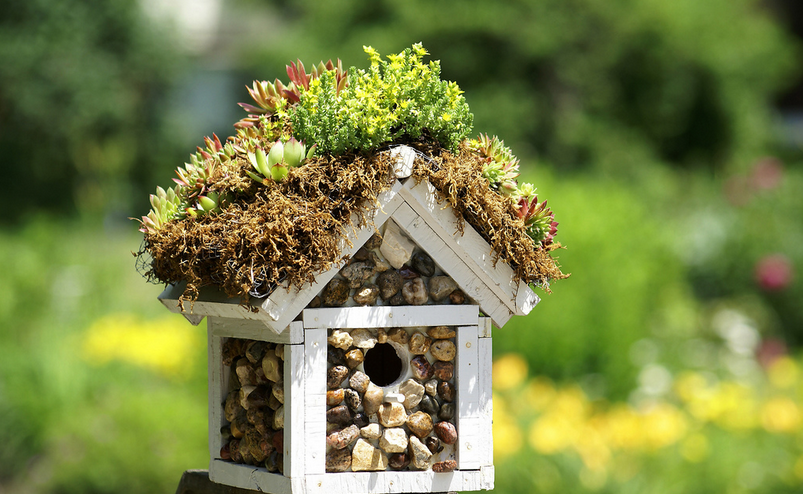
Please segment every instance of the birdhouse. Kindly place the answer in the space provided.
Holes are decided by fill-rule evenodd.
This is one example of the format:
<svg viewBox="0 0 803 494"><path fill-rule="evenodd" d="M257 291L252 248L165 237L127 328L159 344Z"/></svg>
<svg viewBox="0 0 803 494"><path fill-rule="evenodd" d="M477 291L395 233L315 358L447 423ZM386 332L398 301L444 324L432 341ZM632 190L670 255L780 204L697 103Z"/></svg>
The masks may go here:
<svg viewBox="0 0 803 494"><path fill-rule="evenodd" d="M527 284L517 279L509 265L497 259L492 248L473 228L463 223L431 183L410 177L417 151L400 145L392 150L395 166L393 184L378 196L369 224L351 230L339 243L344 260L302 287L281 285L247 305L213 290L201 291L194 303L177 303L184 288L179 284L167 288L158 298L169 310L182 313L194 325L207 317L209 373L209 476L214 482L276 494L332 494L472 491L494 488L491 370L492 326L501 327L513 316L527 314L540 301Z"/></svg>

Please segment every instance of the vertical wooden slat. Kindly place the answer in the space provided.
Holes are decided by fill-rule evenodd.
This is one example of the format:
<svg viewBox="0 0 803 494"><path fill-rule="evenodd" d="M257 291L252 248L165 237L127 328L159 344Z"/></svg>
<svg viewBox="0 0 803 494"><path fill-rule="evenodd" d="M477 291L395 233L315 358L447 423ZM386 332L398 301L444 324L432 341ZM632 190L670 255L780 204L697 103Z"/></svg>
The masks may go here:
<svg viewBox="0 0 803 494"><path fill-rule="evenodd" d="M327 363L326 359L327 343L327 329L306 329L304 346L305 352L304 379L305 406L303 411L304 415L305 467L306 474L325 474L326 430L326 385Z"/></svg>
<svg viewBox="0 0 803 494"><path fill-rule="evenodd" d="M284 350L284 388L285 392L284 407L285 412L284 443L284 476L292 478L299 478L304 475L305 459L305 445L304 441L305 421L304 411L305 407L305 380L304 376L305 354L305 348L303 343L299 344L285 345ZM303 332L303 325L299 320L291 323L288 332Z"/></svg>
<svg viewBox="0 0 803 494"><path fill-rule="evenodd" d="M222 446L222 441L220 430L223 424L223 419L221 405L225 382L223 378L223 370L221 354L222 338L213 335L214 327L219 326L220 318L210 317L207 321L208 372L208 444L210 456L210 462L220 457L220 450Z"/></svg>
<svg viewBox="0 0 803 494"><path fill-rule="evenodd" d="M486 447L482 442L481 429L480 391L478 353L478 326L460 326L457 331L456 343L457 349L457 370L455 378L458 393L457 420L458 439L457 444L457 452L458 470L478 469L480 465L480 459L483 454L482 449Z"/></svg>
<svg viewBox="0 0 803 494"><path fill-rule="evenodd" d="M488 466L493 464L493 441L492 424L493 416L492 393L492 339L488 337L481 337L478 339L479 395L480 441L483 446L479 459L481 466Z"/></svg>

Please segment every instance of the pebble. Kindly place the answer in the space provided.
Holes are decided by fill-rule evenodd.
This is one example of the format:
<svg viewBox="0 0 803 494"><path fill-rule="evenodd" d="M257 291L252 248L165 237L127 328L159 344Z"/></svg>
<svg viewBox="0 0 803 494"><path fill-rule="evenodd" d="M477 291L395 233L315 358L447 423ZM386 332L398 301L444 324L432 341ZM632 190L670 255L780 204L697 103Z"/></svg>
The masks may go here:
<svg viewBox="0 0 803 494"><path fill-rule="evenodd" d="M345 350L329 345L327 349L327 362L332 365L345 365Z"/></svg>
<svg viewBox="0 0 803 494"><path fill-rule="evenodd" d="M377 338L372 332L367 329L355 329L351 331L351 335L353 339L353 345L364 350L372 349L377 343Z"/></svg>
<svg viewBox="0 0 803 494"><path fill-rule="evenodd" d="M428 449L434 454L436 454L443 450L443 446L438 438L430 436L426 438L424 442Z"/></svg>
<svg viewBox="0 0 803 494"><path fill-rule="evenodd" d="M327 339L327 342L334 347L345 351L349 349L353 343L353 339L351 335L346 331L339 329L334 329L331 334Z"/></svg>
<svg viewBox="0 0 803 494"><path fill-rule="evenodd" d="M438 361L433 364L434 377L438 379L443 381L447 381L451 380L454 374L454 364L451 362Z"/></svg>
<svg viewBox="0 0 803 494"><path fill-rule="evenodd" d="M263 341L252 341L247 344L245 352L246 357L252 364L256 364L261 361L262 357L268 349L268 343Z"/></svg>
<svg viewBox="0 0 803 494"><path fill-rule="evenodd" d="M310 302L307 307L308 308L320 308L322 304L322 299L320 295L316 295Z"/></svg>
<svg viewBox="0 0 803 494"><path fill-rule="evenodd" d="M370 251L364 246L358 249L352 257L350 261L352 263L356 261L367 261L370 257Z"/></svg>
<svg viewBox="0 0 803 494"><path fill-rule="evenodd" d="M270 472L277 472L283 470L283 455L277 451L273 451L266 460L264 464L266 469Z"/></svg>
<svg viewBox="0 0 803 494"><path fill-rule="evenodd" d="M343 268L340 272L341 275L349 281L350 288L356 288L363 284L367 280L371 278L375 273L374 264L370 261L366 261L362 262L355 262Z"/></svg>
<svg viewBox="0 0 803 494"><path fill-rule="evenodd" d="M433 370L429 362L425 356L421 355L412 359L410 369L414 378L423 382L433 377Z"/></svg>
<svg viewBox="0 0 803 494"><path fill-rule="evenodd" d="M345 426L349 425L352 421L352 416L347 406L343 405L339 405L330 409L326 411L326 418L328 423L331 423L336 425Z"/></svg>
<svg viewBox="0 0 803 494"><path fill-rule="evenodd" d="M449 296L451 303L456 305L460 305L464 303L466 298L465 294L460 290L459 289L454 291L449 295Z"/></svg>
<svg viewBox="0 0 803 494"><path fill-rule="evenodd" d="M406 304L406 301L403 295L400 290L400 292L394 295L388 300L387 299L387 304L391 306L401 306Z"/></svg>
<svg viewBox="0 0 803 494"><path fill-rule="evenodd" d="M389 393L385 394L383 402L386 403L401 403L403 404L405 400L405 396L403 394L399 393Z"/></svg>
<svg viewBox="0 0 803 494"><path fill-rule="evenodd" d="M369 383L363 397L363 407L365 415L369 417L377 413L383 401L384 393L382 389L369 381Z"/></svg>
<svg viewBox="0 0 803 494"><path fill-rule="evenodd" d="M441 381L438 385L438 396L446 402L450 403L454 401L455 394L455 390L454 386L450 383L445 381Z"/></svg>
<svg viewBox="0 0 803 494"><path fill-rule="evenodd" d="M424 384L426 393L431 396L436 396L437 394L437 385L438 381L435 379L431 379Z"/></svg>
<svg viewBox="0 0 803 494"><path fill-rule="evenodd" d="M327 406L336 406L343 402L344 396L344 388L337 388L328 390L326 394Z"/></svg>
<svg viewBox="0 0 803 494"><path fill-rule="evenodd" d="M380 449L376 448L363 438L359 438L356 442L352 451L352 460L351 467L352 471L379 471L386 470L388 466L388 458Z"/></svg>
<svg viewBox="0 0 803 494"><path fill-rule="evenodd" d="M378 329L377 330L377 342L378 344L382 344L387 342L388 338L387 332L384 329L380 328Z"/></svg>
<svg viewBox="0 0 803 494"><path fill-rule="evenodd" d="M406 468L410 463L410 456L405 453L397 453L390 456L389 461L389 465L392 469L399 470Z"/></svg>
<svg viewBox="0 0 803 494"><path fill-rule="evenodd" d="M384 430L379 441L380 448L387 453L402 453L406 451L408 444L408 438L406 432L401 428L389 428Z"/></svg>
<svg viewBox="0 0 803 494"><path fill-rule="evenodd" d="M346 405L351 411L356 412L361 405L361 400L360 396L358 392L352 389L346 389L344 392L344 401Z"/></svg>
<svg viewBox="0 0 803 494"><path fill-rule="evenodd" d="M399 427L405 424L407 420L407 414L403 405L399 403L383 403L379 408L377 412L379 423L385 427Z"/></svg>
<svg viewBox="0 0 803 494"><path fill-rule="evenodd" d="M278 407L275 411L273 419L273 430L280 430L284 428L284 409L283 405Z"/></svg>
<svg viewBox="0 0 803 494"><path fill-rule="evenodd" d="M349 369L345 366L340 365L332 367L328 370L327 375L327 385L328 389L334 389L340 387L342 383L345 379L349 372Z"/></svg>
<svg viewBox="0 0 803 494"><path fill-rule="evenodd" d="M436 398L435 398L427 394L422 397L422 399L419 404L419 407L421 410L431 414L437 414L440 409L440 405Z"/></svg>
<svg viewBox="0 0 803 494"><path fill-rule="evenodd" d="M450 445L455 443L457 439L457 433L455 427L451 422L443 421L436 424L434 428L435 433L439 439L445 443Z"/></svg>
<svg viewBox="0 0 803 494"><path fill-rule="evenodd" d="M397 225L392 221L387 221L386 227L380 247L380 251L384 258L393 268L398 269L402 267L411 257L415 248L415 244L405 235L401 231Z"/></svg>
<svg viewBox="0 0 803 494"><path fill-rule="evenodd" d="M443 300L451 294L454 290L458 288L456 283L449 276L433 276L429 281L428 287L430 295L434 301L439 302Z"/></svg>
<svg viewBox="0 0 803 494"><path fill-rule="evenodd" d="M410 415L407 419L406 425L411 432L420 438L423 438L427 436L432 432L434 425L431 417L427 412L419 411Z"/></svg>
<svg viewBox="0 0 803 494"><path fill-rule="evenodd" d="M371 383L370 378L364 373L360 371L355 371L349 380L349 386L353 389L360 393L365 393Z"/></svg>
<svg viewBox="0 0 803 494"><path fill-rule="evenodd" d="M454 343L449 340L436 340L431 346L430 350L433 356L440 361L450 361L454 360L456 353L456 348Z"/></svg>
<svg viewBox="0 0 803 494"><path fill-rule="evenodd" d="M375 253L371 251L370 256L371 261L375 264L375 272L380 273L390 270L391 268L390 264L382 259Z"/></svg>
<svg viewBox="0 0 803 494"><path fill-rule="evenodd" d="M422 305L426 303L428 299L428 296L426 286L424 282L421 278L417 278L405 282L402 288L402 294L406 302L411 305Z"/></svg>
<svg viewBox="0 0 803 494"><path fill-rule="evenodd" d="M422 355L426 354L429 350L432 340L433 339L429 338L421 333L416 332L410 337L409 344L409 349L411 354L416 355Z"/></svg>
<svg viewBox="0 0 803 494"><path fill-rule="evenodd" d="M405 329L401 328L392 328L387 335L388 339L401 345L406 345L409 341L409 335Z"/></svg>
<svg viewBox="0 0 803 494"><path fill-rule="evenodd" d="M284 435L283 431L278 431L273 434L272 439L272 444L274 449L281 451L283 450L283 443Z"/></svg>
<svg viewBox="0 0 803 494"><path fill-rule="evenodd" d="M388 300L394 295L398 293L401 289L404 281L397 271L393 270L388 270L377 275L376 283L379 289L381 298L384 300Z"/></svg>
<svg viewBox="0 0 803 494"><path fill-rule="evenodd" d="M272 395L279 403L284 404L284 384L282 380L273 383L272 389Z"/></svg>
<svg viewBox="0 0 803 494"><path fill-rule="evenodd" d="M374 233L370 239L364 245L365 248L370 249L375 249L381 246L382 242L382 236L378 233Z"/></svg>
<svg viewBox="0 0 803 494"><path fill-rule="evenodd" d="M348 446L360 436L360 429L353 424L345 428L331 433L327 436L326 441L327 446L337 449L342 449Z"/></svg>
<svg viewBox="0 0 803 494"><path fill-rule="evenodd" d="M434 275L435 271L435 266L434 262L430 256L424 252L419 250L414 253L411 259L411 265L421 276L430 277Z"/></svg>
<svg viewBox="0 0 803 494"><path fill-rule="evenodd" d="M432 465L432 470L437 473L445 473L454 471L456 469L457 465L455 460L446 460L437 462Z"/></svg>
<svg viewBox="0 0 803 494"><path fill-rule="evenodd" d="M268 381L276 382L280 380L283 368L283 364L274 353L266 353L261 362L261 367L265 377Z"/></svg>
<svg viewBox="0 0 803 494"><path fill-rule="evenodd" d="M350 290L349 282L336 278L330 281L324 289L322 293L322 304L329 307L336 307L343 306L348 301Z"/></svg>
<svg viewBox="0 0 803 494"><path fill-rule="evenodd" d="M404 398L404 405L407 410L410 410L419 405L425 393L424 386L412 379L408 379L399 386L399 392L403 394Z"/></svg>
<svg viewBox="0 0 803 494"><path fill-rule="evenodd" d="M401 267L398 271L401 277L405 280L411 280L419 277L419 274L409 266L406 265Z"/></svg>
<svg viewBox="0 0 803 494"><path fill-rule="evenodd" d="M366 414L361 412L356 412L358 413L354 413L352 421L355 425L361 428L367 426L370 422L370 421Z"/></svg>
<svg viewBox="0 0 803 494"><path fill-rule="evenodd" d="M382 429L379 423L370 423L361 428L360 431L361 436L367 439L371 440L375 440L380 438L382 434Z"/></svg>
<svg viewBox="0 0 803 494"><path fill-rule="evenodd" d="M240 386L253 385L257 385L257 377L254 368L247 358L241 357L243 358L238 359L236 363L235 370Z"/></svg>
<svg viewBox="0 0 803 494"><path fill-rule="evenodd" d="M355 368L364 361L364 355L361 349L356 348L347 352L344 357L345 362L348 368L353 369Z"/></svg>
<svg viewBox="0 0 803 494"><path fill-rule="evenodd" d="M450 403L446 403L442 405L440 410L438 414L438 418L443 421L451 420L454 418L455 410L454 404Z"/></svg>
<svg viewBox="0 0 803 494"><path fill-rule="evenodd" d="M326 454L326 472L343 472L351 469L352 457L351 451L347 448L342 449L335 449Z"/></svg>
<svg viewBox="0 0 803 494"><path fill-rule="evenodd" d="M435 326L437 327L432 327L427 330L427 333L431 338L436 340L454 338L456 335L456 331L448 326Z"/></svg>
<svg viewBox="0 0 803 494"><path fill-rule="evenodd" d="M421 470L426 470L429 466L432 454L427 447L423 444L419 438L415 436L411 436L409 439L409 446L408 450L411 457L411 465L415 468Z"/></svg>
<svg viewBox="0 0 803 494"><path fill-rule="evenodd" d="M375 304L380 292L379 287L374 284L368 284L359 288L354 295L353 299L356 304L363 306L369 306Z"/></svg>

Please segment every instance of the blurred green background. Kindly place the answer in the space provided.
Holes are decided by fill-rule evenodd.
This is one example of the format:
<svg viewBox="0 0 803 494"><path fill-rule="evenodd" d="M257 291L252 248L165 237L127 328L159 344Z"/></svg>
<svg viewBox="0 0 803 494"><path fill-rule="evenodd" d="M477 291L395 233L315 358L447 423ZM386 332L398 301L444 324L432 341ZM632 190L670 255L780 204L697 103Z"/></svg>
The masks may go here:
<svg viewBox="0 0 803 494"><path fill-rule="evenodd" d="M803 490L803 224L803 95L800 40L803 16L799 1L740 0L522 0L505 2L393 0L204 0L6 0L0 13L0 159L8 214L0 223L0 414L0 493L172 493L184 469L207 467L205 331L164 310L154 299L161 289L139 278L130 252L139 249L141 237L129 219L147 213L149 192L164 184L206 134L230 135L252 79L286 79L283 66L297 58L309 63L340 57L345 65L368 66L362 47L369 44L386 56L420 41L442 65L444 78L459 82L475 115L475 133L499 134L522 160L523 179L534 182L560 221L558 238L567 248L556 253L570 278L555 284L532 314L494 332L496 492L783 493Z"/></svg>

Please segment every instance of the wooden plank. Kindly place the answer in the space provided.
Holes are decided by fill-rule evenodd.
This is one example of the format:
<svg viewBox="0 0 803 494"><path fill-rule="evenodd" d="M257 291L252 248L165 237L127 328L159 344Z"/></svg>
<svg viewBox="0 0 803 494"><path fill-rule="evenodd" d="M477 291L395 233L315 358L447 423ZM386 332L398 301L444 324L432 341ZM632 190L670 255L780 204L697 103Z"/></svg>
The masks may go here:
<svg viewBox="0 0 803 494"><path fill-rule="evenodd" d="M221 404L224 400L225 385L228 381L228 375L225 375L222 363L222 338L214 335L214 329L219 323L218 318L210 318L207 323L208 371L208 445L211 462L220 458L220 451L223 445L223 441L220 430L225 423ZM224 370L228 372L229 368Z"/></svg>
<svg viewBox="0 0 803 494"><path fill-rule="evenodd" d="M209 477L214 482L250 490L275 494L298 494L302 491L291 489L291 480L277 473L271 473L263 468L243 464L239 464L218 460L210 462Z"/></svg>
<svg viewBox="0 0 803 494"><path fill-rule="evenodd" d="M396 177L400 179L409 177L412 173L417 150L405 145L400 145L391 148L390 153L391 159L395 158L394 165L394 173Z"/></svg>
<svg viewBox="0 0 803 494"><path fill-rule="evenodd" d="M488 473L478 469L465 471L458 470L450 473L437 473L430 471L413 471L397 472L393 471L375 472L346 472L322 475L309 475L306 480L306 494L351 494L384 493L392 494L401 493L413 493L486 490L493 487L493 477L492 473L489 482Z"/></svg>
<svg viewBox="0 0 803 494"><path fill-rule="evenodd" d="M480 432L481 428L479 369L478 355L479 349L478 326L459 326L456 335L457 356L455 382L457 387L457 419L456 423L458 435L457 450L458 470L477 469L481 466L480 458L483 454L484 446Z"/></svg>
<svg viewBox="0 0 803 494"><path fill-rule="evenodd" d="M465 325L478 324L478 307L474 305L422 305L415 306L346 307L310 309L303 310L303 323L305 328L357 328L434 326L441 325Z"/></svg>
<svg viewBox="0 0 803 494"><path fill-rule="evenodd" d="M481 338L492 338L492 331L493 325L491 319L488 317L479 317L479 332L478 336Z"/></svg>
<svg viewBox="0 0 803 494"><path fill-rule="evenodd" d="M327 329L306 329L304 346L305 352L304 381L305 379L304 428L305 456L304 461L306 474L325 474L326 432L326 415Z"/></svg>
<svg viewBox="0 0 803 494"><path fill-rule="evenodd" d="M527 283L520 281L516 299L516 315L528 315L534 307L540 302L540 298L534 293Z"/></svg>
<svg viewBox="0 0 803 494"><path fill-rule="evenodd" d="M440 236L436 234L425 220L406 203L399 207L393 217L399 228L420 246L426 246L426 251L432 258L460 287L465 293L479 304L482 311L494 319L495 323L501 327L510 317L510 310L503 300L489 287L485 283L486 277L479 278Z"/></svg>
<svg viewBox="0 0 803 494"><path fill-rule="evenodd" d="M269 316L267 324L276 331L280 332L293 320L342 268L341 263L324 272L317 274L313 283L305 284L301 291L293 287L282 286L278 288L263 302L261 307ZM403 185L396 181L391 189L379 195L379 207L373 219L376 228L380 228L404 201L398 194ZM373 228L362 228L355 231L349 230L346 236L351 245L344 240L340 243L342 255L352 255L374 235ZM359 217L356 213L352 217L352 221L357 223Z"/></svg>
<svg viewBox="0 0 803 494"><path fill-rule="evenodd" d="M492 431L493 417L492 388L492 339L489 337L479 337L478 342L479 407L480 426L479 441L483 446L478 458L481 466L493 465L493 435Z"/></svg>
<svg viewBox="0 0 803 494"><path fill-rule="evenodd" d="M287 344L299 344L303 342L304 335L303 330L303 324L299 321L291 322L288 329L281 333L277 334L271 330L263 323L259 321L242 319L222 318L214 318L221 322L216 324L213 334L216 336L233 336L238 338L255 339L274 343Z"/></svg>
<svg viewBox="0 0 803 494"><path fill-rule="evenodd" d="M306 381L304 377L305 357L305 344L293 344L284 346L284 388L285 392L284 407L285 412L284 435L284 476L292 478L301 478L305 473L305 385ZM301 322L295 322L291 324L301 326Z"/></svg>
<svg viewBox="0 0 803 494"><path fill-rule="evenodd" d="M225 294L215 287L205 287L200 290L199 298L194 302L184 302L184 312L179 306L178 300L187 285L183 282L176 285L170 285L156 298L171 312L183 314L192 324L197 325L204 317L209 316L244 319L267 322L268 314L263 311L254 312L247 307L239 304L240 300L236 298L229 298Z"/></svg>
<svg viewBox="0 0 803 494"><path fill-rule="evenodd" d="M424 181L417 184L413 181L408 181L400 193L414 210L426 220L433 230L469 267L475 274L486 282L512 311L516 311L515 303L518 287L513 270L504 261L494 262L495 254L491 246L466 222L461 236L458 229L458 220L452 208L431 183Z"/></svg>

